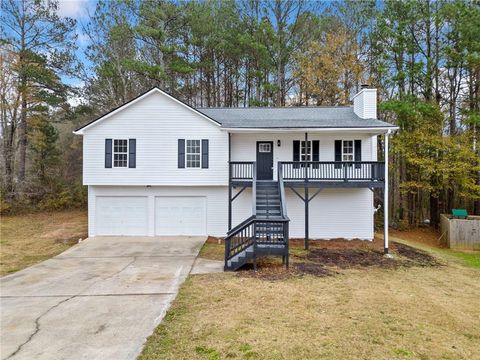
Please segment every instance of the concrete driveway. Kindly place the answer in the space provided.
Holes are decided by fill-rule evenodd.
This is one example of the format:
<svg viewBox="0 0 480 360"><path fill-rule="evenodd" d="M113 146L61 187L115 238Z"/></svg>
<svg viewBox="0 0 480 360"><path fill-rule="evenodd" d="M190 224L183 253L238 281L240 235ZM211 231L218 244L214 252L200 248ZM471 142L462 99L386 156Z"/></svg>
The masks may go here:
<svg viewBox="0 0 480 360"><path fill-rule="evenodd" d="M160 322L182 283L190 272L200 249L206 239L202 237L99 237L86 240L54 258L0 279L1 299L1 359L134 359L139 353L145 340Z"/></svg>

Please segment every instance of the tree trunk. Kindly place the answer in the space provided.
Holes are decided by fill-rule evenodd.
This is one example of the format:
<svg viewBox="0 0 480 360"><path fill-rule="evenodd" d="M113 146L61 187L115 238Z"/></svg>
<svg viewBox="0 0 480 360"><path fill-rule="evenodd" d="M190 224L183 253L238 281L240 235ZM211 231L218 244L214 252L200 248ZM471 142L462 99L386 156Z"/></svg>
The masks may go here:
<svg viewBox="0 0 480 360"><path fill-rule="evenodd" d="M26 81L22 78L22 87L21 91L22 95L21 108L21 112L19 128L19 168L18 177L19 181L24 181L26 172L26 164L27 142L27 98Z"/></svg>

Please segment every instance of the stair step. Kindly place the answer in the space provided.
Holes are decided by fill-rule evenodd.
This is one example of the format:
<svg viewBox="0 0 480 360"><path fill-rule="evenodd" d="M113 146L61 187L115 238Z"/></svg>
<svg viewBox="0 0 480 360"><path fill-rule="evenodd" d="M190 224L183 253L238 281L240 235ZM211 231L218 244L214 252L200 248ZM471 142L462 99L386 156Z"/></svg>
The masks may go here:
<svg viewBox="0 0 480 360"><path fill-rule="evenodd" d="M279 199L269 198L257 198L256 201L257 204L266 205L272 204L273 205L280 206L280 201Z"/></svg>
<svg viewBox="0 0 480 360"><path fill-rule="evenodd" d="M257 194L256 198L259 199L270 199L274 200L279 201L280 197L278 194L267 194L269 195L263 194Z"/></svg>
<svg viewBox="0 0 480 360"><path fill-rule="evenodd" d="M257 210L280 210L280 206L279 204L277 205L269 204L261 205L257 204Z"/></svg>

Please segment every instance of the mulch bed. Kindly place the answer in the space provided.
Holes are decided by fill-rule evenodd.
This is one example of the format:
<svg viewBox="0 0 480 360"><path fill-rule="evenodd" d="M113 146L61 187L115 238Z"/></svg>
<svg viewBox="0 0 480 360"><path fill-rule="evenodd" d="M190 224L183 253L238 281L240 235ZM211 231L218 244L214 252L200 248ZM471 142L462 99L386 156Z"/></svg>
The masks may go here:
<svg viewBox="0 0 480 360"><path fill-rule="evenodd" d="M375 242L368 243L364 242L358 243L345 240L332 240L311 242L310 251L302 255L290 254L290 268L286 270L278 258L268 258L259 260L257 267L257 273L253 271L253 265L247 265L237 272L238 276L251 277L270 281L283 280L288 278L309 275L320 277L332 276L338 274L338 270L375 268L394 269L417 266L424 267L440 266L442 264L428 253L406 245L394 242L391 243L391 249L394 254L393 258L385 257ZM290 246L301 248L297 243Z"/></svg>

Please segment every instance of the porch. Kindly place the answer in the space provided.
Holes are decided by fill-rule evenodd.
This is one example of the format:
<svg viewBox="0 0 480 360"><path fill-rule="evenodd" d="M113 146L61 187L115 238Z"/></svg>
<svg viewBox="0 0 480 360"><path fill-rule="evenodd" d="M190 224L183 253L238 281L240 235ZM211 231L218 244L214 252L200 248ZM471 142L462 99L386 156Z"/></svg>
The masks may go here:
<svg viewBox="0 0 480 360"><path fill-rule="evenodd" d="M286 187L316 187L321 188L336 187L361 187L372 188L383 187L385 182L385 162L381 161L336 162L332 161L281 161L277 163L277 175L278 181L282 181ZM255 161L229 161L229 183L233 186L252 186L253 181L258 179L258 169Z"/></svg>
<svg viewBox="0 0 480 360"><path fill-rule="evenodd" d="M329 134L305 134L304 140L298 140L298 134L271 134L267 135L237 134L230 146L228 180L229 187L228 218L228 233L226 239L225 270L234 270L249 261L255 263L262 247L275 248L270 254L282 256L288 267L288 256L289 220L287 212L285 189L290 190L290 196L297 196L303 203L300 213L304 211L304 248L309 249L310 209L312 200L324 189L346 188L369 189L373 192L376 187L384 189L384 204L387 204L388 184L388 163L377 161L377 134L353 134L333 137ZM232 203L247 189L251 189L252 217L232 228ZM385 229L384 253L388 255L388 212L385 211ZM385 138L385 155L388 150L388 134ZM336 161L320 161L320 157L330 159ZM371 208L373 219L373 202Z"/></svg>

